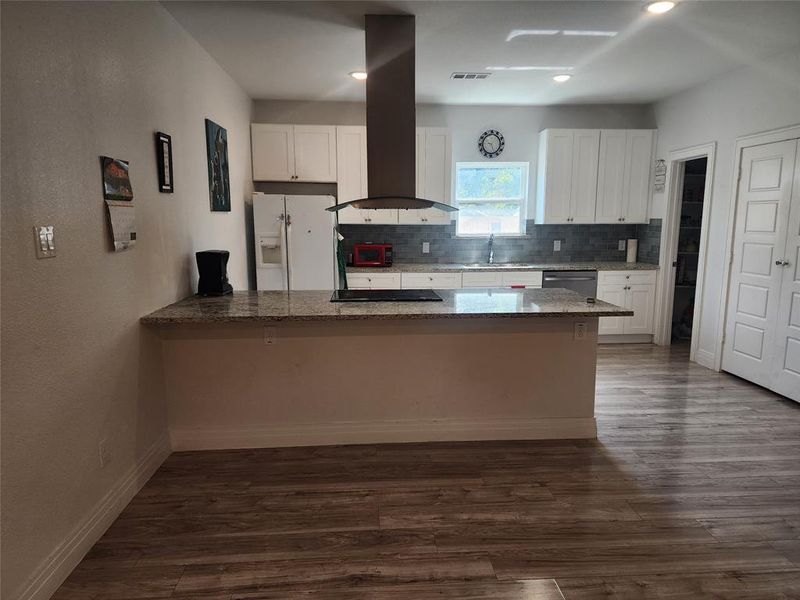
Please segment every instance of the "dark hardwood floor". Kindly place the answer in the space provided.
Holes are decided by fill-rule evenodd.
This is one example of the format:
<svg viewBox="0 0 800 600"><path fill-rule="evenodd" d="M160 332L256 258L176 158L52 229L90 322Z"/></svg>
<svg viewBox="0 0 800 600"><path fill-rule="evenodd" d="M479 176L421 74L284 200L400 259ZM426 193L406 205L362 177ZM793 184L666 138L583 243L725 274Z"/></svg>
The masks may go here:
<svg viewBox="0 0 800 600"><path fill-rule="evenodd" d="M56 600L152 598L205 599L422 599L579 600L600 598L717 599L756 600L800 598L800 406L746 382L689 363L685 348L671 350L650 346L602 346L597 385L598 440L384 445L177 453L171 456L57 592Z"/></svg>

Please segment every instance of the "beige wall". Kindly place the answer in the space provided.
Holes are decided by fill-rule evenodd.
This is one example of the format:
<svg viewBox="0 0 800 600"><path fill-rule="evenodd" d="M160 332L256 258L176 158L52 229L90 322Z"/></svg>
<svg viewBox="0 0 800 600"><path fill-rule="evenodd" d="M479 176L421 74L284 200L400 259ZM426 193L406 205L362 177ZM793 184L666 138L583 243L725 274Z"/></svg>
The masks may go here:
<svg viewBox="0 0 800 600"><path fill-rule="evenodd" d="M655 110L659 132L656 156L666 159L671 151L716 141L715 173L712 192L708 244L708 265L704 280L704 304L702 312L696 316L700 323L698 352L705 356L706 365L713 360L716 342L721 333L718 329L719 314L724 308L726 283L722 281L730 211L733 206L732 187L735 142L738 137L773 129L800 124L800 46L790 52L764 60L760 64L734 71L658 103ZM663 217L666 200L663 193L656 193L653 199L652 217Z"/></svg>
<svg viewBox="0 0 800 600"><path fill-rule="evenodd" d="M15 599L52 553L167 431L158 346L154 336L138 327L137 317L190 293L194 280L193 251L223 247L231 251L230 275L235 288L247 288L245 204L250 192L249 124L252 106L250 99L158 3L22 3L2 2L2 597ZM129 159L138 221L138 246L124 253L111 252L100 183L99 154ZM228 129L233 211L229 213L209 212L204 125L207 116ZM173 135L175 194L158 194L153 134L157 129ZM36 260L31 226L50 223L56 226L57 258ZM106 438L112 460L100 469L98 443Z"/></svg>

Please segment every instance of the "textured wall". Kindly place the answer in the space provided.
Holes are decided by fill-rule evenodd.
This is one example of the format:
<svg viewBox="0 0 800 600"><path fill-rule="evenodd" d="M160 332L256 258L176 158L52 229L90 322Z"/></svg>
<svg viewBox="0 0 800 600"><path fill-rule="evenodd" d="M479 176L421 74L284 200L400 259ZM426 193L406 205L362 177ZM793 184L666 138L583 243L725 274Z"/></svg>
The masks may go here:
<svg viewBox="0 0 800 600"><path fill-rule="evenodd" d="M138 325L139 316L190 293L193 284L193 251L223 246L231 251L230 276L236 288L247 288L244 209L250 194L249 126L252 102L158 2L2 2L2 597L12 600L53 551L166 430L158 341ZM138 244L127 252L112 253L101 190L99 154L129 159L138 220ZM209 212L204 122L207 116L228 129L233 209L229 214ZM158 129L173 135L175 194L158 194L153 133ZM58 257L44 260L35 259L32 225L55 224ZM111 460L105 468L100 468L98 442L107 439Z"/></svg>
<svg viewBox="0 0 800 600"><path fill-rule="evenodd" d="M618 241L638 237L641 248L646 247L646 254L638 253L642 262L658 262L658 242L660 238L660 221L646 225L535 225L530 220L527 227L528 235L519 237L496 237L493 243L495 262L626 261L626 251L618 251ZM478 238L455 237L455 223L447 226L423 225L341 225L340 229L345 238L346 250L350 252L354 243L367 241L393 243L395 262L444 263L462 263L483 262L487 260L488 245L486 237ZM430 242L430 254L422 254L422 242ZM553 251L553 240L562 240L561 251ZM655 239L655 254L653 254L653 239Z"/></svg>

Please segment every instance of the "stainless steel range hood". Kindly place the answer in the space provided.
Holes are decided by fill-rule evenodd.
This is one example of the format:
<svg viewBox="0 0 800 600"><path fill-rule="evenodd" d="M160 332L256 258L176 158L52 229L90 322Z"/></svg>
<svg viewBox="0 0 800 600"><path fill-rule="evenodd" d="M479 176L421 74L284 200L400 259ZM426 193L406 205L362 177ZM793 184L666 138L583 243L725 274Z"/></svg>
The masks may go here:
<svg viewBox="0 0 800 600"><path fill-rule="evenodd" d="M337 211L349 206L361 209L418 209L435 208L450 212L457 211L455 207L428 199L416 197L415 51L415 17L411 15L365 15L367 80L366 87L368 197L351 201L328 208L329 211Z"/></svg>

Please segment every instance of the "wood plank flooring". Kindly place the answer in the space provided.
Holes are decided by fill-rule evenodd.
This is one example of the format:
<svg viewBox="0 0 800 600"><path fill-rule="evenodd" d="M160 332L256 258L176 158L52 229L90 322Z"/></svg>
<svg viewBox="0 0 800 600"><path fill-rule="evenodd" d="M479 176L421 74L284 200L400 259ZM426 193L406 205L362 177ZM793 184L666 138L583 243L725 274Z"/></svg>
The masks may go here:
<svg viewBox="0 0 800 600"><path fill-rule="evenodd" d="M178 453L172 455L55 594L56 599L342 599L578 600L595 599L800 599L800 406L734 377L689 364L686 349L648 346L606 346L600 348L597 387L598 440L385 445Z"/></svg>

